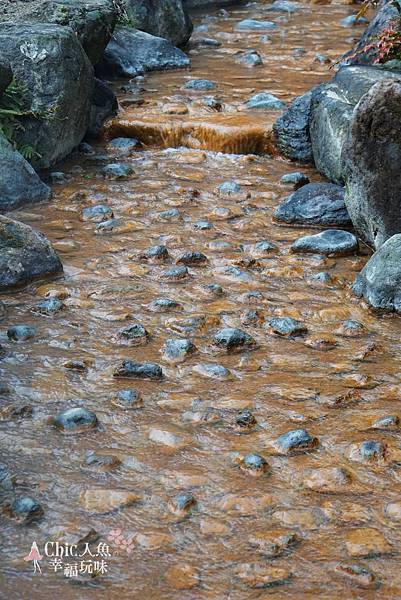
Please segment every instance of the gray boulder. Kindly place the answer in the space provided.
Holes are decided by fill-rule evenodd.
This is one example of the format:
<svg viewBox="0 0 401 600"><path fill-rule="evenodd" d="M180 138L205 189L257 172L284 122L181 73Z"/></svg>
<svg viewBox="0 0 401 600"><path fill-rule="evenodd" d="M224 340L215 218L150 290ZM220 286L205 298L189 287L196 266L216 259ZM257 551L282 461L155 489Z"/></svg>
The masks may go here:
<svg viewBox="0 0 401 600"><path fill-rule="evenodd" d="M11 83L13 76L12 71L8 62L1 59L0 60L0 96L2 95L5 90L9 85Z"/></svg>
<svg viewBox="0 0 401 600"><path fill-rule="evenodd" d="M125 13L130 25L135 28L153 35L167 39L176 46L182 46L186 44L190 37L193 29L192 23L188 13L187 8L183 5L182 0L117 0L124 5Z"/></svg>
<svg viewBox="0 0 401 600"><path fill-rule="evenodd" d="M377 249L389 238L395 234L401 232L401 199L400 195L401 183L401 131L400 126L401 80L387 80L376 83L361 99L354 111L352 122L342 153L346 179L347 179L345 201L349 214L358 233L370 246Z"/></svg>
<svg viewBox="0 0 401 600"><path fill-rule="evenodd" d="M401 312L401 234L396 234L387 240L373 255L369 260L361 272L357 276L353 288L354 293L359 297L363 297L373 308Z"/></svg>
<svg viewBox="0 0 401 600"><path fill-rule="evenodd" d="M122 27L115 31L109 44L106 49L102 60L98 67L97 72L104 76L113 77L132 77L143 73L147 71L171 69L189 67L190 61L184 52L177 48L169 41L132 28Z"/></svg>
<svg viewBox="0 0 401 600"><path fill-rule="evenodd" d="M308 184L303 186L288 197L276 210L274 214L274 219L276 222L294 225L326 226L349 227L352 225L351 221L344 203L344 191L342 187L328 183L317 183L315 184Z"/></svg>
<svg viewBox="0 0 401 600"><path fill-rule="evenodd" d="M114 92L105 82L95 78L95 83L91 99L91 104L88 129L86 135L87 139L92 139L98 137L105 121L116 114L118 109L118 103L117 98Z"/></svg>
<svg viewBox="0 0 401 600"><path fill-rule="evenodd" d="M50 188L42 182L30 164L13 147L4 137L0 136L0 212L6 212L20 207L24 205L47 200L50 198L51 192Z"/></svg>
<svg viewBox="0 0 401 600"><path fill-rule="evenodd" d="M57 274L62 271L62 265L56 253L49 242L42 234L19 222L0 216L0 292L11 288L26 285L35 279Z"/></svg>
<svg viewBox="0 0 401 600"><path fill-rule="evenodd" d="M28 3L27 8L13 22L21 21L25 23L48 23L70 27L77 36L90 60L94 65L99 61L105 48L109 41L117 20L117 10L113 0L68 0L44 0L40 2Z"/></svg>
<svg viewBox="0 0 401 600"><path fill-rule="evenodd" d="M281 154L292 160L304 163L313 162L312 148L309 131L309 124L311 107L312 89L310 91L292 101L289 107L276 121L273 126L273 131L277 147Z"/></svg>
<svg viewBox="0 0 401 600"><path fill-rule="evenodd" d="M47 24L21 24L1 23L0 28L0 44L2 55L10 64L16 81L24 86L24 98L27 109L32 114L22 119L23 129L16 135L16 142L22 146L29 145L40 154L33 157L32 163L35 168L46 168L68 155L81 141L87 129L89 120L90 100L94 84L93 69L76 35L69 27Z"/></svg>
<svg viewBox="0 0 401 600"><path fill-rule="evenodd" d="M341 159L341 152L352 116L353 106L346 101L339 86L333 83L316 87L312 94L311 113L309 128L314 160L317 170L330 180L338 184L343 184L343 169Z"/></svg>
<svg viewBox="0 0 401 600"><path fill-rule="evenodd" d="M342 159L342 151L351 123L355 106L363 95L378 81L389 79L396 79L401 76L392 72L369 66L352 66L341 68L336 74L332 82L315 87L312 94L311 109L309 128L314 160L317 170L330 180L339 184L343 184L345 180L344 165Z"/></svg>

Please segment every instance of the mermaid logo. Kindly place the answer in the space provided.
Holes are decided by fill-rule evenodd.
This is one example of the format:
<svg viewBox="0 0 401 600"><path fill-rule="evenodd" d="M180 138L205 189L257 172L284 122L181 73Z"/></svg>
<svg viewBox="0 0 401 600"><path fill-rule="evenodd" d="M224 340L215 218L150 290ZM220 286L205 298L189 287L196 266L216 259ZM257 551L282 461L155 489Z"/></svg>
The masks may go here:
<svg viewBox="0 0 401 600"><path fill-rule="evenodd" d="M43 558L43 557L40 553L36 542L34 540L33 542L30 551L28 555L24 557L24 560L28 562L29 561L33 561L33 566L34 574L38 573L42 574L42 571L39 563Z"/></svg>

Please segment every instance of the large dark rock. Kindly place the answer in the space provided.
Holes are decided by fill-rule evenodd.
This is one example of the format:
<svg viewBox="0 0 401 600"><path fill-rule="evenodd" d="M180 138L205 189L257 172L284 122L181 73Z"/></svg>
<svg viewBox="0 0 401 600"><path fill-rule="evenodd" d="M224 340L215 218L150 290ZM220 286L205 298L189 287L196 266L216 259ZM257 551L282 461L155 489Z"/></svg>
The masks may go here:
<svg viewBox="0 0 401 600"><path fill-rule="evenodd" d="M70 27L77 36L93 65L97 63L109 41L117 20L117 10L113 0L57 0L44 0L40 3L35 2L30 10L28 3L28 10L24 11L16 20L26 23L48 23Z"/></svg>
<svg viewBox="0 0 401 600"><path fill-rule="evenodd" d="M11 68L8 62L4 60L0 59L0 96L3 94L4 90L8 87L12 80L13 76Z"/></svg>
<svg viewBox="0 0 401 600"><path fill-rule="evenodd" d="M116 114L118 109L118 103L117 98L114 92L105 82L95 78L95 83L91 99L91 104L88 129L86 134L89 139L96 138L100 133L103 123L109 118Z"/></svg>
<svg viewBox="0 0 401 600"><path fill-rule="evenodd" d="M17 82L24 85L24 98L27 109L33 116L23 117L23 128L16 137L17 144L31 146L38 154L33 156L32 163L35 168L46 168L69 154L81 141L88 127L90 102L94 82L93 69L76 35L69 27L47 24L21 24L1 23L0 28L0 44L2 56L9 61Z"/></svg>
<svg viewBox="0 0 401 600"><path fill-rule="evenodd" d="M122 27L115 31L109 44L106 49L102 60L97 69L98 73L110 77L132 77L148 71L170 69L190 66L190 62L186 54L174 46L168 40L140 31L126 27Z"/></svg>
<svg viewBox="0 0 401 600"><path fill-rule="evenodd" d="M366 65L374 63L378 56L377 45L373 43L373 48L365 48L375 41L375 37L380 35L383 31L395 23L399 30L399 20L400 16L397 7L391 2L382 2L382 4L354 49L343 56L343 64L347 64Z"/></svg>
<svg viewBox="0 0 401 600"><path fill-rule="evenodd" d="M341 68L336 74L332 82L314 88L312 95L311 108L311 115L309 128L314 160L316 167L325 177L334 182L340 184L344 184L344 166L342 160L342 151L352 118L354 108L362 96L378 81L389 79L395 79L401 75L369 66L351 66Z"/></svg>
<svg viewBox="0 0 401 600"><path fill-rule="evenodd" d="M374 248L378 248L391 236L401 231L401 199L400 195L401 183L401 134L400 121L401 99L401 78L400 81L389 80L376 83L362 98L355 109L350 129L342 154L347 182L345 200L348 211L355 227L362 238Z"/></svg>
<svg viewBox="0 0 401 600"><path fill-rule="evenodd" d="M335 84L329 84L316 87L312 95L310 126L310 135L314 160L317 170L330 180L338 184L343 184L343 171L341 159L341 153L345 138L347 134L354 106L346 102L340 88Z"/></svg>
<svg viewBox="0 0 401 600"><path fill-rule="evenodd" d="M170 41L176 46L182 46L186 44L190 37L193 29L192 23L185 6L183 6L182 0L118 0L123 2L127 16L132 27L159 37L165 38Z"/></svg>
<svg viewBox="0 0 401 600"><path fill-rule="evenodd" d="M48 200L51 194L50 188L42 182L30 164L13 147L6 139L0 136L0 212L6 212L27 204Z"/></svg>
<svg viewBox="0 0 401 600"><path fill-rule="evenodd" d="M396 234L386 241L372 256L356 279L353 288L354 293L359 297L363 297L373 308L401 312L401 234Z"/></svg>
<svg viewBox="0 0 401 600"><path fill-rule="evenodd" d="M22 286L37 278L53 275L62 271L62 265L56 253L49 242L42 234L19 222L0 216L0 292L18 286Z"/></svg>
<svg viewBox="0 0 401 600"><path fill-rule="evenodd" d="M344 191L342 187L328 183L314 183L303 186L288 197L276 210L274 214L274 220L280 223L295 225L327 226L350 227L352 224L344 202Z"/></svg>
<svg viewBox="0 0 401 600"><path fill-rule="evenodd" d="M310 91L292 101L288 109L278 118L273 127L273 130L278 150L289 159L304 163L313 162L312 148L309 131L309 124L311 107L312 89Z"/></svg>

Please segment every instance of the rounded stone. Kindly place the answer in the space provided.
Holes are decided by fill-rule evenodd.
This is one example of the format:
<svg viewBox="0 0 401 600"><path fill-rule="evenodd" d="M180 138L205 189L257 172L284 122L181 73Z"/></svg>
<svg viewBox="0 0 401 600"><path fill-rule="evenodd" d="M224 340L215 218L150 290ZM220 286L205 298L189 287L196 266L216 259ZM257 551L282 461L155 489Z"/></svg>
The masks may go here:
<svg viewBox="0 0 401 600"><path fill-rule="evenodd" d="M131 167L122 163L111 163L102 168L102 172L103 176L110 179L122 179L127 177L133 173L133 171Z"/></svg>
<svg viewBox="0 0 401 600"><path fill-rule="evenodd" d="M65 434L79 434L95 428L98 424L98 420L96 416L93 412L81 407L75 407L62 412L55 417L54 422L55 427Z"/></svg>
<svg viewBox="0 0 401 600"><path fill-rule="evenodd" d="M210 90L216 88L216 83L212 81L204 79L194 79L187 82L184 87L189 90Z"/></svg>
<svg viewBox="0 0 401 600"><path fill-rule="evenodd" d="M131 345L138 345L142 343L147 342L149 337L149 333L142 324L136 323L122 329L118 333L118 339Z"/></svg>
<svg viewBox="0 0 401 600"><path fill-rule="evenodd" d="M163 353L166 359L172 362L180 362L184 360L189 356L193 354L196 350L195 346L191 340L184 338L170 338L166 340L165 345L163 349Z"/></svg>
<svg viewBox="0 0 401 600"><path fill-rule="evenodd" d="M188 251L179 256L176 262L177 264L192 265L194 266L206 264L208 261L207 257L203 253L194 251Z"/></svg>
<svg viewBox="0 0 401 600"><path fill-rule="evenodd" d="M297 253L312 253L321 254L329 256L341 256L355 254L358 249L358 240L352 233L342 230L333 229L326 230L321 233L309 236L302 237L295 241L291 247L292 252Z"/></svg>
<svg viewBox="0 0 401 600"><path fill-rule="evenodd" d="M340 326L334 331L335 334L344 337L357 337L366 334L366 329L362 324L357 321L351 320L347 320L342 322Z"/></svg>
<svg viewBox="0 0 401 600"><path fill-rule="evenodd" d="M41 505L34 499L28 496L18 496L6 510L7 514L19 524L28 524L39 519L44 515L44 511Z"/></svg>
<svg viewBox="0 0 401 600"><path fill-rule="evenodd" d="M308 330L306 326L301 322L290 317L277 317L270 320L269 325L271 331L276 334L282 336L298 336L306 334Z"/></svg>
<svg viewBox="0 0 401 600"><path fill-rule="evenodd" d="M156 381L163 379L163 372L161 367L158 364L149 362L143 363L125 360L116 369L113 374L114 377L119 377L139 379L146 379Z"/></svg>
<svg viewBox="0 0 401 600"><path fill-rule="evenodd" d="M373 422L372 427L373 429L384 430L398 430L400 426L400 418L395 415L382 416Z"/></svg>
<svg viewBox="0 0 401 600"><path fill-rule="evenodd" d="M160 245L156 245L148 248L143 255L145 258L153 260L165 260L169 258L169 254L168 249L166 246Z"/></svg>
<svg viewBox="0 0 401 600"><path fill-rule="evenodd" d="M344 189L340 186L334 184L312 183L302 184L302 185L279 205L275 211L273 217L274 221L291 225L302 225L300 224L312 225L350 227L352 224L345 205L344 198Z"/></svg>
<svg viewBox="0 0 401 600"><path fill-rule="evenodd" d="M270 21L262 21L251 19L245 19L236 24L235 30L240 31L261 31L277 29L278 25Z"/></svg>
<svg viewBox="0 0 401 600"><path fill-rule="evenodd" d="M240 468L245 471L255 476L260 475L269 471L270 467L266 460L260 455L256 453L251 453L246 455L240 463Z"/></svg>
<svg viewBox="0 0 401 600"><path fill-rule="evenodd" d="M65 308L65 304L57 298L53 297L44 300L38 304L35 308L35 312L44 315L49 316L53 315L57 313Z"/></svg>
<svg viewBox="0 0 401 600"><path fill-rule="evenodd" d="M153 301L150 305L151 310L158 312L167 312L171 310L177 309L181 309L182 307L180 303L172 299L168 298L158 298Z"/></svg>
<svg viewBox="0 0 401 600"><path fill-rule="evenodd" d="M237 431L241 432L248 432L253 429L257 425L257 421L250 409L244 409L239 411L234 420L234 426Z"/></svg>
<svg viewBox="0 0 401 600"><path fill-rule="evenodd" d="M7 333L8 338L13 341L26 341L32 338L36 335L36 328L26 325L15 325L8 328Z"/></svg>
<svg viewBox="0 0 401 600"><path fill-rule="evenodd" d="M166 280L173 281L181 281L189 278L189 272L187 267L185 266L178 266L170 269L162 273L161 277Z"/></svg>
<svg viewBox="0 0 401 600"><path fill-rule="evenodd" d="M137 390L133 389L126 389L122 390L119 390L115 396L112 400L112 404L117 407L122 409L129 410L133 409L135 410L143 407L144 403L142 398L140 394Z"/></svg>
<svg viewBox="0 0 401 600"><path fill-rule="evenodd" d="M115 216L112 210L109 206L100 204L98 205L92 206L82 209L81 214L81 219L84 221L89 221L98 223L107 220L111 219Z"/></svg>
<svg viewBox="0 0 401 600"><path fill-rule="evenodd" d="M310 183L310 178L303 173L299 172L293 172L284 174L279 181L284 185L292 186L296 190Z"/></svg>
<svg viewBox="0 0 401 600"><path fill-rule="evenodd" d="M279 110L284 109L285 103L278 98L272 94L265 92L259 92L247 100L244 105L246 109L272 110Z"/></svg>
<svg viewBox="0 0 401 600"><path fill-rule="evenodd" d="M319 445L319 441L317 437L311 436L305 429L298 429L296 430L292 430L285 433L278 438L275 445L277 446L279 450L285 453L292 453L303 452L317 448Z"/></svg>
<svg viewBox="0 0 401 600"><path fill-rule="evenodd" d="M361 443L359 447L359 452L362 459L368 461L375 461L384 459L387 453L387 445L379 441L372 440L368 440Z"/></svg>
<svg viewBox="0 0 401 600"><path fill-rule="evenodd" d="M231 378L231 372L227 368L222 365L214 363L200 363L193 367L194 372L204 377L212 379L226 380Z"/></svg>
<svg viewBox="0 0 401 600"><path fill-rule="evenodd" d="M196 500L192 493L188 492L181 492L172 498L171 498L168 504L169 510L173 513L178 516L184 516L188 514L191 508L195 507L196 503Z"/></svg>
<svg viewBox="0 0 401 600"><path fill-rule="evenodd" d="M224 195L228 195L235 194L241 192L241 186L237 182L233 180L229 180L224 182L218 186L218 189L220 193Z"/></svg>
<svg viewBox="0 0 401 600"><path fill-rule="evenodd" d="M227 350L227 351L244 348L249 348L255 345L255 340L248 334L240 329L236 328L225 328L220 330L215 334L214 339L214 344L218 347Z"/></svg>

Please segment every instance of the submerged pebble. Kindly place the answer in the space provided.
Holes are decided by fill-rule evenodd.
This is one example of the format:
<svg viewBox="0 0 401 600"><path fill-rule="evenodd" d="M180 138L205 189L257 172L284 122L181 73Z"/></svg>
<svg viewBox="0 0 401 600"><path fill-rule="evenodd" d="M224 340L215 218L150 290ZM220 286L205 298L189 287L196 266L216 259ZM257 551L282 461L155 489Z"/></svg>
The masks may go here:
<svg viewBox="0 0 401 600"><path fill-rule="evenodd" d="M36 336L36 330L34 327L26 325L16 325L11 327L7 331L7 336L10 340L19 342L26 341Z"/></svg>
<svg viewBox="0 0 401 600"><path fill-rule="evenodd" d="M93 412L81 407L77 407L69 409L58 414L54 419L54 426L62 432L66 434L74 434L83 433L89 430L96 428L98 424L98 420L96 416Z"/></svg>

